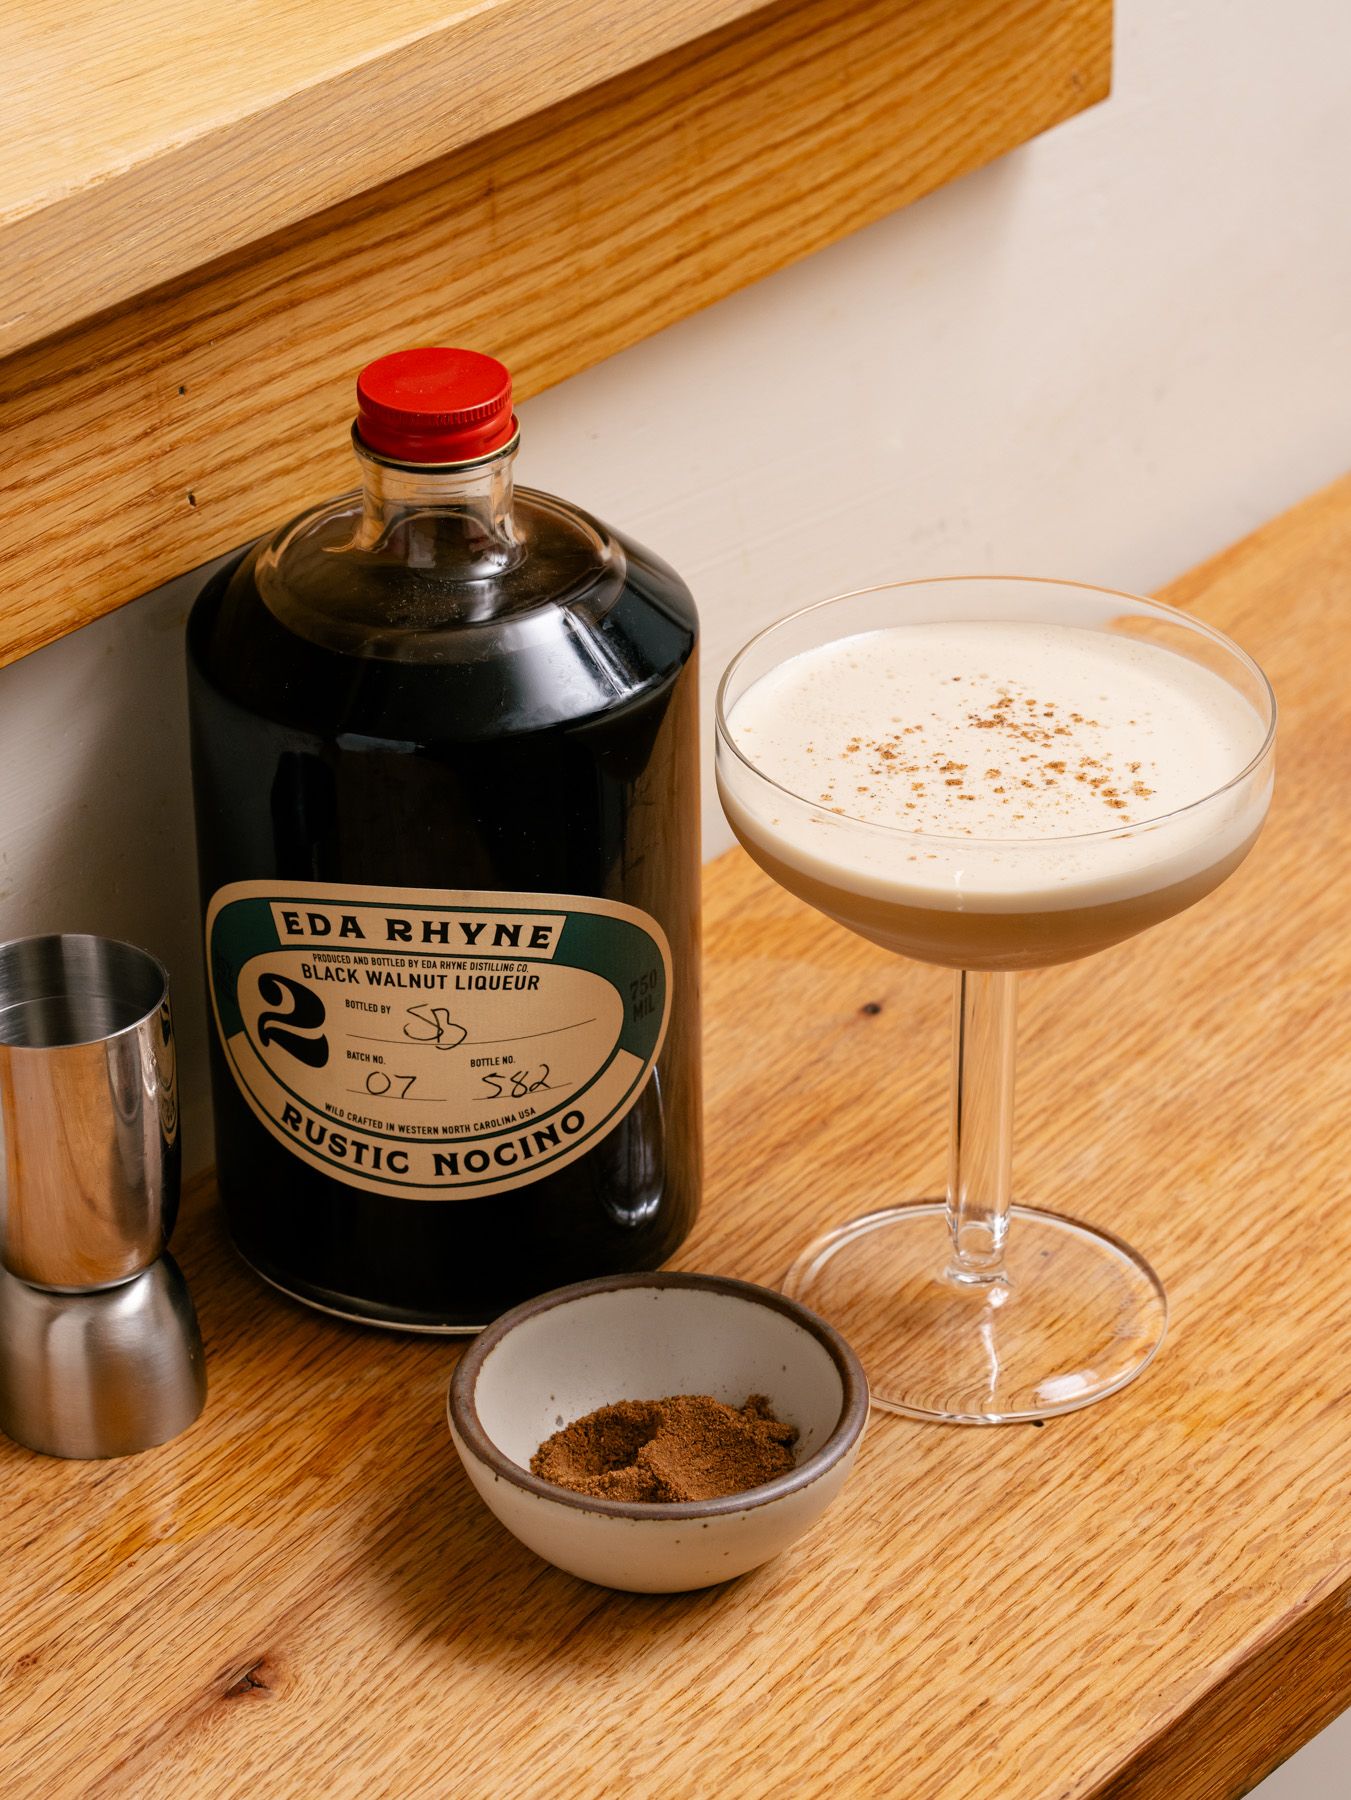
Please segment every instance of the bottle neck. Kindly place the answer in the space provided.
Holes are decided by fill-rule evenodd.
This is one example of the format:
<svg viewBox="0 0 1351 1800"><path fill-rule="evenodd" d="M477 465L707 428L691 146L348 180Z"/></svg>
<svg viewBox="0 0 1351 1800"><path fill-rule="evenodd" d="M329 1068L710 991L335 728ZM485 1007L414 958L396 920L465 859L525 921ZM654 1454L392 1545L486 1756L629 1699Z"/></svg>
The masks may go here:
<svg viewBox="0 0 1351 1800"><path fill-rule="evenodd" d="M419 467L386 463L375 457L353 436L362 479L363 509L355 547L455 581L490 580L516 565L524 553L513 522L515 440L494 456L461 466Z"/></svg>

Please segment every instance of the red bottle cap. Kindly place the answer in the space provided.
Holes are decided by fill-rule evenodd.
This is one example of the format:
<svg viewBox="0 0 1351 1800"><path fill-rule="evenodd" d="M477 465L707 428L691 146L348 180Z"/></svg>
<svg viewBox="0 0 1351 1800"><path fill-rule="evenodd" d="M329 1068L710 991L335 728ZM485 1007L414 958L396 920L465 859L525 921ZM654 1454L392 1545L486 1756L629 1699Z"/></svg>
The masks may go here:
<svg viewBox="0 0 1351 1800"><path fill-rule="evenodd" d="M485 354L458 348L427 347L394 352L366 365L357 382L358 409L357 430L361 442L379 456L402 463L439 464L473 460L505 447L515 434L510 373L502 363Z"/></svg>

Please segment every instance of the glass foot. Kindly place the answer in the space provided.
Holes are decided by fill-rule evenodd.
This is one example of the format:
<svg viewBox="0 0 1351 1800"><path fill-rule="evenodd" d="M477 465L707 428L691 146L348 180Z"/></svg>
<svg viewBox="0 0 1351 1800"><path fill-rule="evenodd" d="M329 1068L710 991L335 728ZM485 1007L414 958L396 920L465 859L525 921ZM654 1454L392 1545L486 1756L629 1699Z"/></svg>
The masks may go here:
<svg viewBox="0 0 1351 1800"><path fill-rule="evenodd" d="M911 1417L965 1424L997 1424L1043 1419L1083 1407L1120 1389L1147 1368L1164 1338L1168 1311L1162 1286L1146 1261L1113 1236L1056 1213L1011 1207L1003 1280L970 1284L949 1278L953 1246L942 1201L921 1201L867 1214L817 1239L795 1263L783 1283L784 1292L810 1306L841 1331L857 1351L869 1378L873 1405Z"/></svg>

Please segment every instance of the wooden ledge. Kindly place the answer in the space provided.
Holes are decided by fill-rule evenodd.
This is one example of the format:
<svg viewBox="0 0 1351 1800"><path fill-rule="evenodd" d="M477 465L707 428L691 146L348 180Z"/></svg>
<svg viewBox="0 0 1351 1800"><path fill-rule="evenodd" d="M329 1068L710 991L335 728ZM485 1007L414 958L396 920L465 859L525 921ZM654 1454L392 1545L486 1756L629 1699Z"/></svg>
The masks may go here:
<svg viewBox="0 0 1351 1800"><path fill-rule="evenodd" d="M403 343L466 341L505 357L524 398L981 165L1107 94L1110 76L1112 0L787 0L756 10L726 1L502 0L495 6L441 8L414 43L394 43L352 68L360 34L347 5L298 0L266 12L270 40L335 9L347 21L332 72L269 99L264 50L202 88L219 99L220 123L176 119L149 132L123 120L113 170L111 100L96 108L80 183L38 173L29 151L9 178L11 208L47 198L0 229L11 340L113 299L121 304L0 360L0 413L11 495L0 515L0 662L12 660L264 530L352 480L347 431L355 372L371 355ZM501 126L371 188L400 159L435 151L435 93L457 81L483 96L475 121ZM403 87L383 88L410 57L436 67L405 143ZM186 58L194 28L167 0L153 11ZM114 12L105 0L87 0L51 32L67 48L77 20ZM125 70L132 96L168 93L168 76L157 62L159 86L140 68ZM110 83L122 67L116 35L90 66ZM293 85L308 67L301 47L275 52ZM28 96L43 82L31 39L21 64ZM574 35L550 63L544 25L559 33L566 13ZM71 98L42 94L42 104L76 128ZM678 47L647 61L665 33Z"/></svg>
<svg viewBox="0 0 1351 1800"><path fill-rule="evenodd" d="M0 116L0 354L9 352L477 139L757 10L764 0L648 0L616 7L613 0L423 0L292 0L221 9L147 0L86 0L58 9L30 9L8 36L7 106Z"/></svg>

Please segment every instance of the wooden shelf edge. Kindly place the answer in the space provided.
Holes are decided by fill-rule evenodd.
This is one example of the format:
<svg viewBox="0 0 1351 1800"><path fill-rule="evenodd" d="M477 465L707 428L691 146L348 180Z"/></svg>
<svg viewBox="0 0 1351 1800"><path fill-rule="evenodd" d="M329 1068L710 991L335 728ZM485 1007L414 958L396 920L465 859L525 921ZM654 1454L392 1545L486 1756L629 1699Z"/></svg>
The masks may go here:
<svg viewBox="0 0 1351 1800"><path fill-rule="evenodd" d="M255 90L231 95L226 111L138 143L136 154L119 156L96 140L80 160L51 166L36 192L14 193L0 213L0 355L8 354L360 192L366 191L757 10L765 0L646 0L617 21L611 0L499 0L492 6L450 8L444 22L413 37L373 38L365 52L289 93L268 92L263 67L254 71ZM162 32L166 18L154 11L146 28ZM68 71L56 67L49 80L59 83ZM119 105L114 84L105 104ZM215 84L207 98L221 105Z"/></svg>
<svg viewBox="0 0 1351 1800"><path fill-rule="evenodd" d="M1106 96L1110 86L1112 0L857 0L793 0L750 16L74 329L0 361L0 419L12 472L10 505L0 513L0 563L9 600L0 621L0 664L28 653L274 525L352 480L347 432L355 373L370 355L405 342L467 341L504 357L523 399L965 174Z"/></svg>

